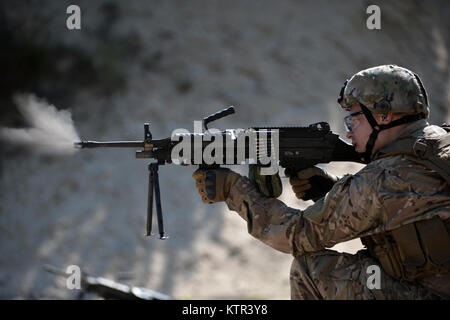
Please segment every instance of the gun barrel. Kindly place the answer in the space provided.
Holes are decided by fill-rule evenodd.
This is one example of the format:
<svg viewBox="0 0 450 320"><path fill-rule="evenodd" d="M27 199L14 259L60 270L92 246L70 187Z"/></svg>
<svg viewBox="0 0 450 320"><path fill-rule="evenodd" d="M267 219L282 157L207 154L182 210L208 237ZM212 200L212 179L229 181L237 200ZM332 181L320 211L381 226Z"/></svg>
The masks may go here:
<svg viewBox="0 0 450 320"><path fill-rule="evenodd" d="M104 142L92 141L80 141L74 143L74 147L77 148L99 148L103 147L120 148L143 148L144 146L144 141L108 141Z"/></svg>

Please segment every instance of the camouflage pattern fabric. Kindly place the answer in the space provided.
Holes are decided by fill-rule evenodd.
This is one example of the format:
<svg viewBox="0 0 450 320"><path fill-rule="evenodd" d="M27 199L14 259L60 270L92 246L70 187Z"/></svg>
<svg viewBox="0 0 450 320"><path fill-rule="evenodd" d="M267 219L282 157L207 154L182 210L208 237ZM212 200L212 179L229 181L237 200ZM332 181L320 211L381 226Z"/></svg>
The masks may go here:
<svg viewBox="0 0 450 320"><path fill-rule="evenodd" d="M391 112L395 113L414 114L423 113L427 118L429 114L428 100L426 92L420 79L417 74L405 68L394 65L383 65L363 70L353 75L346 85L342 94L342 100L338 100L342 107L347 110L355 103L361 103L367 107L372 113L387 113Z"/></svg>
<svg viewBox="0 0 450 320"><path fill-rule="evenodd" d="M274 198L278 198L282 193L282 184L281 179L278 172L274 175L261 175L261 167L257 165L251 164L249 166L249 172L248 177L254 184L257 188L260 193L268 197Z"/></svg>
<svg viewBox="0 0 450 320"><path fill-rule="evenodd" d="M406 224L438 216L442 219L450 219L450 189L446 182L435 172L414 161L409 157L402 155L376 159L354 175L347 175L340 179L326 195L303 211L289 207L279 200L265 197L259 193L254 185L245 177L240 177L231 189L226 202L230 210L236 211L247 223L249 233L266 244L280 251L291 254L297 259L308 259L308 254L320 252L338 243L395 229ZM430 136L442 134L444 130L435 126L427 126L425 119L410 124L403 129L399 139L403 136L411 136L425 135ZM313 263L305 261L302 265L307 264L309 268L293 268L297 270L310 271ZM343 259L351 265L351 260L346 254L342 254ZM360 270L358 260L354 260L356 270ZM355 292L355 297L369 297L360 294ZM351 290L352 284L348 283L347 290ZM327 294L326 298L333 298L332 294ZM293 294L295 298L301 294ZM389 146L392 151L392 142Z"/></svg>
<svg viewBox="0 0 450 320"><path fill-rule="evenodd" d="M390 277L380 267L380 282L379 289L374 288L370 289L366 282L372 282L371 276L373 272L366 272L370 266L378 265L377 261L370 257L366 250L361 250L357 254L353 255L345 253L341 253L331 250L325 250L317 252L306 254L294 260L291 267L290 279L291 291L291 299L309 300L314 299L320 300L324 299L355 300L363 300L400 299L417 300L440 299L435 295L418 283L399 281Z"/></svg>

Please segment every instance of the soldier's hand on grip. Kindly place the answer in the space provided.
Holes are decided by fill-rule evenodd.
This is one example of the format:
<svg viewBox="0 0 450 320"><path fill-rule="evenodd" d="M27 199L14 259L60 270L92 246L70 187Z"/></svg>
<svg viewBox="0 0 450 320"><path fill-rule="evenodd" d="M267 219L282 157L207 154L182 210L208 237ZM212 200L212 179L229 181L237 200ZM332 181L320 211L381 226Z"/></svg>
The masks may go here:
<svg viewBox="0 0 450 320"><path fill-rule="evenodd" d="M224 167L219 169L214 169L210 170L206 169L198 169L193 173L193 177L196 182L196 187L202 199L203 203L213 203L223 201L227 198L231 188L234 184L241 176L233 171Z"/></svg>
<svg viewBox="0 0 450 320"><path fill-rule="evenodd" d="M294 176L291 176L286 173L286 175L290 178L289 181L292 187L293 191L298 199L303 200L311 200L316 201L325 195L332 187L334 183L338 181L338 177L335 176L316 166L313 166L300 171Z"/></svg>

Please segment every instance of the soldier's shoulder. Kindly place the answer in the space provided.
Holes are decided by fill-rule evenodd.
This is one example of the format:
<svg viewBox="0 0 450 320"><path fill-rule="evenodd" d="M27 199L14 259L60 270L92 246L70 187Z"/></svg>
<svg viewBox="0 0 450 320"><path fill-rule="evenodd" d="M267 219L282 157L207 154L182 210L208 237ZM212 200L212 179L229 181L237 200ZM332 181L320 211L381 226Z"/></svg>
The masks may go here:
<svg viewBox="0 0 450 320"><path fill-rule="evenodd" d="M396 192L416 190L418 192L430 192L434 190L441 190L445 182L441 176L436 172L427 167L416 158L406 155L396 155L375 160L369 164L358 173L362 179L367 180L373 190L380 190Z"/></svg>
<svg viewBox="0 0 450 320"><path fill-rule="evenodd" d="M392 170L397 168L401 168L405 166L412 166L418 163L413 155L403 154L394 154L388 156L377 159L368 164L364 169L373 170Z"/></svg>
<svg viewBox="0 0 450 320"><path fill-rule="evenodd" d="M419 161L415 158L411 156L402 154L399 154L377 159L371 162L355 174L358 178L371 181L374 183L382 181L390 177L406 178L407 179L413 176L417 176L430 175L430 171Z"/></svg>
<svg viewBox="0 0 450 320"><path fill-rule="evenodd" d="M398 155L393 155L377 159L372 161L355 174L363 176L368 175L379 175L379 174L387 171L389 172L406 165L414 165L412 160L400 154L396 154Z"/></svg>

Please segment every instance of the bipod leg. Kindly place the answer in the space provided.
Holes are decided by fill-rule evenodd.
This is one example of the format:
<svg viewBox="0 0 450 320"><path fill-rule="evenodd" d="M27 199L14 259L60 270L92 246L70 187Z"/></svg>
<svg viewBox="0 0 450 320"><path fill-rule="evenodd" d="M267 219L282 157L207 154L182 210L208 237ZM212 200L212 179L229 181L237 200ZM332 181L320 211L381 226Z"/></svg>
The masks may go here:
<svg viewBox="0 0 450 320"><path fill-rule="evenodd" d="M161 240L164 240L168 238L165 235L163 220L163 217L161 205L160 188L159 184L158 165L158 163L152 163L151 165L154 178L153 180L154 184L154 187L156 202L157 217L159 234Z"/></svg>
<svg viewBox="0 0 450 320"><path fill-rule="evenodd" d="M147 216L147 232L146 236L151 236L152 230L152 223L153 207L154 177L154 172L152 164L148 164L149 176L148 195Z"/></svg>

